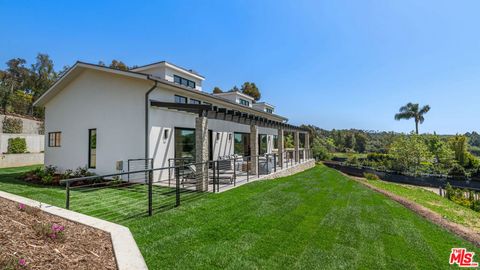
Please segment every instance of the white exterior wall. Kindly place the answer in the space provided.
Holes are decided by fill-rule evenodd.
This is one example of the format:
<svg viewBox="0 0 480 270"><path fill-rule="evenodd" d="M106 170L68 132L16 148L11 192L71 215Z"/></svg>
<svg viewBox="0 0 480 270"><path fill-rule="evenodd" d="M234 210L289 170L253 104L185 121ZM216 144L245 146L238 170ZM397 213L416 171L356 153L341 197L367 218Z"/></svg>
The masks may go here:
<svg viewBox="0 0 480 270"><path fill-rule="evenodd" d="M174 75L177 75L184 78L195 82L195 89L201 91L202 91L202 80L200 80L192 76L185 72L181 72L164 66L159 66L161 67L153 67L149 69L142 70L141 72L146 74L150 74L157 77L164 79L171 82L174 82Z"/></svg>
<svg viewBox="0 0 480 270"><path fill-rule="evenodd" d="M130 158L144 158L144 101L145 94L152 85L150 81L139 80L111 74L100 71L87 70L82 73L46 104L45 109L45 164L58 166L60 170L74 169L80 166L86 166L88 162L88 129L97 128L97 160L96 169L90 170L98 174L114 173L116 169L116 161L122 160L124 164L124 170L128 170L126 162ZM61 147L48 147L48 132L54 132L61 131Z"/></svg>

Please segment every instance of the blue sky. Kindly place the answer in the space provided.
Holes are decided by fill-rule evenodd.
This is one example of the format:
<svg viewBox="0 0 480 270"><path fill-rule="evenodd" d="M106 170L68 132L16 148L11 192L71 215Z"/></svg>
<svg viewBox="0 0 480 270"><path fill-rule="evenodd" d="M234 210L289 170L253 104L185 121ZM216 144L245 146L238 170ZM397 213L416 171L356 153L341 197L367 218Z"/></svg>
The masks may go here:
<svg viewBox="0 0 480 270"><path fill-rule="evenodd" d="M0 22L3 26L0 47L0 62L2 69L9 58L20 57L32 61L38 52L49 53L58 68L79 60L96 63L100 60L108 62L114 59L122 60L129 65L140 65L161 60L166 60L185 67L194 69L206 77L204 91L210 91L215 85L227 90L246 81L253 81L260 87L264 101L277 105L277 112L290 118L291 124L310 123L326 129L354 128L372 130L390 130L408 132L414 129L413 121L396 121L392 118L400 106L410 101L429 105L433 108L426 116L426 121L420 128L421 132L453 133L479 130L480 66L479 1L352 1L266 1L74 1L0 1Z"/></svg>

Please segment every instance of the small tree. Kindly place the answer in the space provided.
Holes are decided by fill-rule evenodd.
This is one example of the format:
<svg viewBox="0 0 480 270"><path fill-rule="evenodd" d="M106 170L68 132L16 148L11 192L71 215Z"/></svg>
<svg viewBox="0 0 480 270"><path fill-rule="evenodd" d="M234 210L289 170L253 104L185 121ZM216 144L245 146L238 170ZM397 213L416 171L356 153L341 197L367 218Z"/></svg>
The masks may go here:
<svg viewBox="0 0 480 270"><path fill-rule="evenodd" d="M415 134L412 134L408 136L401 136L396 139L390 147L389 154L394 158L396 166L402 171L406 171L417 172L421 162L429 160L432 157L424 141L420 136Z"/></svg>

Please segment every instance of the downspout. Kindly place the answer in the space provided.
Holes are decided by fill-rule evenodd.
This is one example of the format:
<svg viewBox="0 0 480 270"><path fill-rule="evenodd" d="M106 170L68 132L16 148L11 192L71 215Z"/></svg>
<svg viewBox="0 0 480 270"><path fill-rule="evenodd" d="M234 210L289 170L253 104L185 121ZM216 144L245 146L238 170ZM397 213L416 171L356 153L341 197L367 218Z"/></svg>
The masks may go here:
<svg viewBox="0 0 480 270"><path fill-rule="evenodd" d="M145 97L145 159L148 159L149 157L149 110L149 94L157 87L158 83L158 81L154 80L149 76L146 78L155 82L154 86L153 86L146 92Z"/></svg>

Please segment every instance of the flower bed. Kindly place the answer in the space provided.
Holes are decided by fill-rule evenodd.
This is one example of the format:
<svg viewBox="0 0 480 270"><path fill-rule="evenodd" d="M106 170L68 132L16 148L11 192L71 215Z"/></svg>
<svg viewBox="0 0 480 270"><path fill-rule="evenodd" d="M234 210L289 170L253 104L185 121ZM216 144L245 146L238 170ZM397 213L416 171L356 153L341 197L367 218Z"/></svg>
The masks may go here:
<svg viewBox="0 0 480 270"><path fill-rule="evenodd" d="M0 269L117 269L110 235L106 232L70 221L44 212L39 209L20 204L0 198Z"/></svg>

